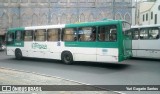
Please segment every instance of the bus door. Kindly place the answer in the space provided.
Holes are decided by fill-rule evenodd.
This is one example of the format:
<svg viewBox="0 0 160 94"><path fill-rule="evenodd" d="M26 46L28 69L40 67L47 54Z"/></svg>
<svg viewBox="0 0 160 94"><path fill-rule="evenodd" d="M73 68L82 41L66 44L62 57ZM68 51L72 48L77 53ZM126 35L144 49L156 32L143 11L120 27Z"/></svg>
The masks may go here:
<svg viewBox="0 0 160 94"><path fill-rule="evenodd" d="M7 35L7 40L6 45L7 49L6 53L7 51L7 55L14 55L14 49L9 48L14 46L14 32L9 32L8 30Z"/></svg>
<svg viewBox="0 0 160 94"><path fill-rule="evenodd" d="M24 30L18 30L16 31L15 32L15 47L24 47Z"/></svg>

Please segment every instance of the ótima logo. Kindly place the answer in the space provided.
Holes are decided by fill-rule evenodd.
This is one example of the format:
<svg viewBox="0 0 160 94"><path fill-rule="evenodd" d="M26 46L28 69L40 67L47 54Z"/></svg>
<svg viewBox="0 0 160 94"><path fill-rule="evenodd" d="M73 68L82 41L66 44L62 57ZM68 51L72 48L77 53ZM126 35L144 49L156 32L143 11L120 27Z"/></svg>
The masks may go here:
<svg viewBox="0 0 160 94"><path fill-rule="evenodd" d="M47 49L47 45L45 44L43 44L33 43L32 46L33 49L37 49L35 48L42 49Z"/></svg>

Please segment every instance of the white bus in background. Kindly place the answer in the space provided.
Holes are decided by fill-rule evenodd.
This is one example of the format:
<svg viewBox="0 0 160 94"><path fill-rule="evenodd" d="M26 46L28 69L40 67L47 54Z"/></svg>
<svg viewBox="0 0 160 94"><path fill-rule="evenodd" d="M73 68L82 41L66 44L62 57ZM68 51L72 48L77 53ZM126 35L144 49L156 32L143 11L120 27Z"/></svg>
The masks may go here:
<svg viewBox="0 0 160 94"><path fill-rule="evenodd" d="M156 24L158 25L148 25L138 26L134 26L130 27L132 28L131 32L132 30L132 53L133 57L148 58L160 59L160 36L159 38L160 34L160 24Z"/></svg>

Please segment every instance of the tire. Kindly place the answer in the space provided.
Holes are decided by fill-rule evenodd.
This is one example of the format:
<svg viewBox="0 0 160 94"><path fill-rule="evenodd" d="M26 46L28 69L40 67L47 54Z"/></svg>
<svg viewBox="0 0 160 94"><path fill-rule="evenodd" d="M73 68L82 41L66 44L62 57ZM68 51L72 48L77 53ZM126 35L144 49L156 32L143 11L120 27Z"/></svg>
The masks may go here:
<svg viewBox="0 0 160 94"><path fill-rule="evenodd" d="M22 53L20 49L16 49L15 52L15 57L17 60L21 60L23 58Z"/></svg>
<svg viewBox="0 0 160 94"><path fill-rule="evenodd" d="M71 53L72 52L65 51L67 52L63 52L61 56L61 61L62 59L63 63L68 64L68 65L73 64L73 57Z"/></svg>

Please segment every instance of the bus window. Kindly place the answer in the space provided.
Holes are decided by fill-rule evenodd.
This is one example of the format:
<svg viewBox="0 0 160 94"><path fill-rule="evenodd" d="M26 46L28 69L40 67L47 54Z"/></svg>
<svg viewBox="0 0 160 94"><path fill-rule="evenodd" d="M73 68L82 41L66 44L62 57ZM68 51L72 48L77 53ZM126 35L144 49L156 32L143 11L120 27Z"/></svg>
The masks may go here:
<svg viewBox="0 0 160 94"><path fill-rule="evenodd" d="M140 39L148 39L148 29L143 29L145 28L141 29L140 30Z"/></svg>
<svg viewBox="0 0 160 94"><path fill-rule="evenodd" d="M101 26L103 27L99 27L98 30L98 40L101 41L105 41L105 26ZM107 40L109 40L109 37L107 37ZM108 33L108 35L109 35L109 34Z"/></svg>
<svg viewBox="0 0 160 94"><path fill-rule="evenodd" d="M98 40L101 41L116 41L117 39L117 35L116 26L114 25L111 25L107 26L102 26L98 28Z"/></svg>
<svg viewBox="0 0 160 94"><path fill-rule="evenodd" d="M110 32L110 41L116 41L117 39L117 33L116 29L111 29Z"/></svg>
<svg viewBox="0 0 160 94"><path fill-rule="evenodd" d="M159 39L159 29L157 28L153 28L149 29L149 39Z"/></svg>
<svg viewBox="0 0 160 94"><path fill-rule="evenodd" d="M62 35L63 39L61 40L66 41L76 41L77 39L76 28L67 28L62 30L63 32L63 37Z"/></svg>
<svg viewBox="0 0 160 94"><path fill-rule="evenodd" d="M138 40L139 36L138 32L140 31L136 28L137 29L132 29L132 39L134 40Z"/></svg>
<svg viewBox="0 0 160 94"><path fill-rule="evenodd" d="M78 33L78 37L79 41L96 41L96 28L94 27L82 27L84 28L79 28Z"/></svg>
<svg viewBox="0 0 160 94"><path fill-rule="evenodd" d="M59 41L59 39L60 29L48 29L47 32L47 41Z"/></svg>
<svg viewBox="0 0 160 94"><path fill-rule="evenodd" d="M35 30L35 39L33 40L38 41L46 41L46 30L44 29L38 29L40 30Z"/></svg>
<svg viewBox="0 0 160 94"><path fill-rule="evenodd" d="M33 30L26 30L24 34L24 41L33 41Z"/></svg>
<svg viewBox="0 0 160 94"><path fill-rule="evenodd" d="M15 37L16 41L20 41L23 40L23 32L21 31L16 31L16 35L15 33L16 36Z"/></svg>

